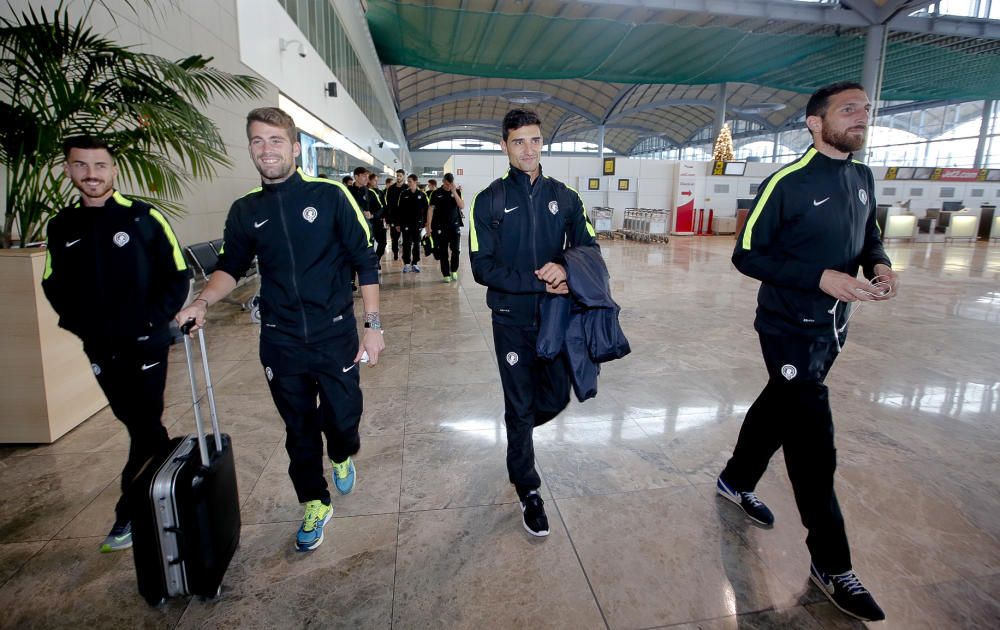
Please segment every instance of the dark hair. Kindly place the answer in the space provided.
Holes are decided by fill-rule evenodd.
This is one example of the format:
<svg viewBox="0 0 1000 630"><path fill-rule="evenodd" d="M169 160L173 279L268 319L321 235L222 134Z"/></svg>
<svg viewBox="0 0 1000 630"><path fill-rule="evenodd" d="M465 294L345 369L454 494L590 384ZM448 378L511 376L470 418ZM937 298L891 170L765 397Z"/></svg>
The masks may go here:
<svg viewBox="0 0 1000 630"><path fill-rule="evenodd" d="M432 185L436 186L437 184L437 180L435 179L429 179L427 183L428 185Z"/></svg>
<svg viewBox="0 0 1000 630"><path fill-rule="evenodd" d="M415 174L410 174L407 178L408 180L417 181L418 181L418 176Z"/></svg>
<svg viewBox="0 0 1000 630"><path fill-rule="evenodd" d="M822 117L826 114L829 98L844 91L853 90L865 90L864 86L859 83L851 81L844 81L831 84L823 87L819 89L811 95L806 107L806 116L817 116Z"/></svg>
<svg viewBox="0 0 1000 630"><path fill-rule="evenodd" d="M113 162L115 157L115 151L109 146L107 142L98 137L90 135L79 135L65 138L63 142L63 147L64 157L68 158L70 152L73 148L90 150L95 149L105 149L111 156Z"/></svg>
<svg viewBox="0 0 1000 630"><path fill-rule="evenodd" d="M368 173L368 171L365 167L361 166L357 166L353 171L354 176L356 177L362 174L364 174Z"/></svg>
<svg viewBox="0 0 1000 630"><path fill-rule="evenodd" d="M509 132L526 126L535 125L541 126L541 121L537 114L532 111L523 109L511 109L504 117L502 125L502 137L505 142L509 136Z"/></svg>
<svg viewBox="0 0 1000 630"><path fill-rule="evenodd" d="M403 169L398 169L394 172L398 175L400 174L404 174L405 176L405 170Z"/></svg>
<svg viewBox="0 0 1000 630"><path fill-rule="evenodd" d="M353 177L349 175L345 175L347 176L342 177L342 183L346 185L349 185L352 181L353 183Z"/></svg>
<svg viewBox="0 0 1000 630"><path fill-rule="evenodd" d="M387 177L384 183L387 184L391 183L395 181L395 178L393 177Z"/></svg>
<svg viewBox="0 0 1000 630"><path fill-rule="evenodd" d="M452 183L454 182L454 178L453 174L449 172L450 173L445 173L443 180L448 183Z"/></svg>
<svg viewBox="0 0 1000 630"><path fill-rule="evenodd" d="M290 142L295 142L296 130L296 126L291 116L279 108L273 107L255 108L248 113L246 123L246 128L248 140L250 139L250 127L253 122L260 122L281 128L286 131Z"/></svg>

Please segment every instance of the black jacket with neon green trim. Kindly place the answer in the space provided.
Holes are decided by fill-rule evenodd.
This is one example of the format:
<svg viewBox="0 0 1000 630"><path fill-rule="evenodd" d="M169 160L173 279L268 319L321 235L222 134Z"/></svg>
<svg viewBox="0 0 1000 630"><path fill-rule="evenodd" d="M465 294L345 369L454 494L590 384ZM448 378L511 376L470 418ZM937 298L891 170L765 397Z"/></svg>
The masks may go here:
<svg viewBox="0 0 1000 630"><path fill-rule="evenodd" d="M284 344L323 342L356 331L351 283L356 270L360 285L378 284L378 274L369 225L353 196L342 183L308 176L298 170L285 181L256 188L233 203L226 221L223 246L218 268L234 278L242 277L256 254L261 278L260 311L263 340Z"/></svg>
<svg viewBox="0 0 1000 630"><path fill-rule="evenodd" d="M546 284L535 276L535 271L550 262L562 262L562 253L566 248L581 245L596 245L596 234L587 216L582 200L576 191L562 183L540 173L533 185L528 175L512 166L504 176L476 195L471 208L470 255L473 274L477 282L488 287L487 302L492 311L494 321L510 325L537 325L540 296L546 293Z"/></svg>
<svg viewBox="0 0 1000 630"><path fill-rule="evenodd" d="M866 278L873 278L875 264L891 264L882 247L881 234L875 220L874 178L870 169L859 161L830 159L811 146L802 157L772 174L761 185L753 207L739 236L732 260L739 271L762 282L758 295L756 329L766 333L792 332L820 337L833 337L831 308L836 300L818 288L823 271L831 269L855 276L861 268ZM840 322L845 304L840 302L838 316Z"/></svg>
<svg viewBox="0 0 1000 630"><path fill-rule="evenodd" d="M102 207L87 207L77 203L60 211L47 225L47 256L42 288L59 317L59 325L80 337L88 350L107 351L143 343L151 345L168 343L170 338L169 323L182 306L188 294L190 273L174 233L161 213L146 203L128 198L116 191Z"/></svg>

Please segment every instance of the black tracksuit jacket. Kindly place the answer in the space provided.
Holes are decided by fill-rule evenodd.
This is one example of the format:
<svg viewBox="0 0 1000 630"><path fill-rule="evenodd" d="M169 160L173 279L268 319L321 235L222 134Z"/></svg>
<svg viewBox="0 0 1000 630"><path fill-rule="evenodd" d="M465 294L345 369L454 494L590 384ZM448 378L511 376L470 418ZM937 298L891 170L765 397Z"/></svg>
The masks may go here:
<svg viewBox="0 0 1000 630"><path fill-rule="evenodd" d="M59 325L80 337L88 351L107 351L126 348L142 343L152 346L170 343L169 323L183 305L189 291L190 272L174 233L161 213L146 203L125 197L116 190L103 207L83 207L80 202L62 210L49 222L46 264L42 282L43 290L59 317Z"/></svg>
<svg viewBox="0 0 1000 630"><path fill-rule="evenodd" d="M424 226L428 209L428 201L426 195L418 189L412 192L406 187L397 197L397 203L395 211L395 225L405 230L414 230L418 232Z"/></svg>
<svg viewBox="0 0 1000 630"><path fill-rule="evenodd" d="M290 178L278 184L264 184L233 203L226 221L224 244L218 268L234 278L242 277L256 254L261 278L260 310L263 340L277 344L322 343L356 331L351 283L355 270L361 285L378 284L378 272L369 224L350 192L339 182L308 176L298 169Z"/></svg>
<svg viewBox="0 0 1000 630"><path fill-rule="evenodd" d="M535 271L550 262L561 262L564 248L582 245L596 245L596 235L578 193L561 182L540 174L532 185L530 177L512 166L504 176L476 195L471 208L470 255L473 274L477 282L488 287L487 302L492 311L494 321L503 324L519 326L537 325L540 298L546 291L544 282L535 277Z"/></svg>
<svg viewBox="0 0 1000 630"><path fill-rule="evenodd" d="M818 337L833 336L831 308L836 300L818 288L823 270L830 269L856 276L860 267L867 278L873 278L875 264L891 264L882 247L881 234L875 220L874 177L867 166L850 158L843 160L831 159L811 147L798 160L778 170L762 183L753 207L739 236L732 260L739 271L762 282L758 295L756 329L767 334L794 333ZM844 303L839 303L838 321L842 321Z"/></svg>

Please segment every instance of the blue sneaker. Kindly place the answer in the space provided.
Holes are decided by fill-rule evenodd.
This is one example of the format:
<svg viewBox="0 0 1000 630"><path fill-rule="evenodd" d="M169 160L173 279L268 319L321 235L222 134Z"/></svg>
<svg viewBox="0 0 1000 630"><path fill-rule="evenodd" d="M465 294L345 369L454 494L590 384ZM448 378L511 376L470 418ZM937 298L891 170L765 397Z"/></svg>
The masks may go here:
<svg viewBox="0 0 1000 630"><path fill-rule="evenodd" d="M770 509L751 492L742 492L734 490L725 483L720 476L717 480L717 491L719 495L738 505L751 520L766 527L773 526L774 520L774 516Z"/></svg>
<svg viewBox="0 0 1000 630"><path fill-rule="evenodd" d="M338 492L342 495L346 495L352 492L354 488L357 476L355 467L351 458L349 456L345 461L340 463L332 462L333 466L333 482Z"/></svg>
<svg viewBox="0 0 1000 630"><path fill-rule="evenodd" d="M110 553L127 549L132 547L132 532L131 523L127 521L123 522L117 521L100 547L100 553Z"/></svg>
<svg viewBox="0 0 1000 630"><path fill-rule="evenodd" d="M324 541L324 527L332 516L332 506L324 503L320 500L312 500L305 503L305 512L302 524L297 532L296 541L296 551L309 551L318 547Z"/></svg>

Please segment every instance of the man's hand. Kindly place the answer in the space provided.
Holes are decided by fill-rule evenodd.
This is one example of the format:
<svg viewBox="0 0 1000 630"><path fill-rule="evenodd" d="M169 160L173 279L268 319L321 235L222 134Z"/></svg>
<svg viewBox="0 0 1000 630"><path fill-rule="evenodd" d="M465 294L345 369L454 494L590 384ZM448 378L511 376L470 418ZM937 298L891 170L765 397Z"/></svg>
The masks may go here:
<svg viewBox="0 0 1000 630"><path fill-rule="evenodd" d="M176 314L175 319L179 326L183 326L189 319L194 319L195 323L190 332L191 335L205 324L205 318L207 311L207 302L202 298L196 298L193 302Z"/></svg>
<svg viewBox="0 0 1000 630"><path fill-rule="evenodd" d="M366 328L356 356L353 362L357 363L361 360L365 352L367 352L370 366L376 365L380 354L385 348L384 338L381 330L376 329Z"/></svg>
<svg viewBox="0 0 1000 630"><path fill-rule="evenodd" d="M559 295L565 295L569 294L569 289L567 283L564 282L555 286L548 284L545 285L547 293Z"/></svg>
<svg viewBox="0 0 1000 630"><path fill-rule="evenodd" d="M557 287L566 283L567 275L564 267L557 263L550 262L546 264L541 268L535 271L537 277L551 287ZM559 293L568 292L568 287L567 290Z"/></svg>
<svg viewBox="0 0 1000 630"><path fill-rule="evenodd" d="M844 302L865 301L872 301L876 299L872 292L874 288L869 284L849 275L835 270L828 269L823 272L820 280L819 287L822 291L835 298Z"/></svg>
<svg viewBox="0 0 1000 630"><path fill-rule="evenodd" d="M882 264L875 264L874 271L876 275L875 282L884 282L888 284L889 290L884 294L877 297L878 300L886 300L896 296L898 292L899 279L897 274L888 265Z"/></svg>

